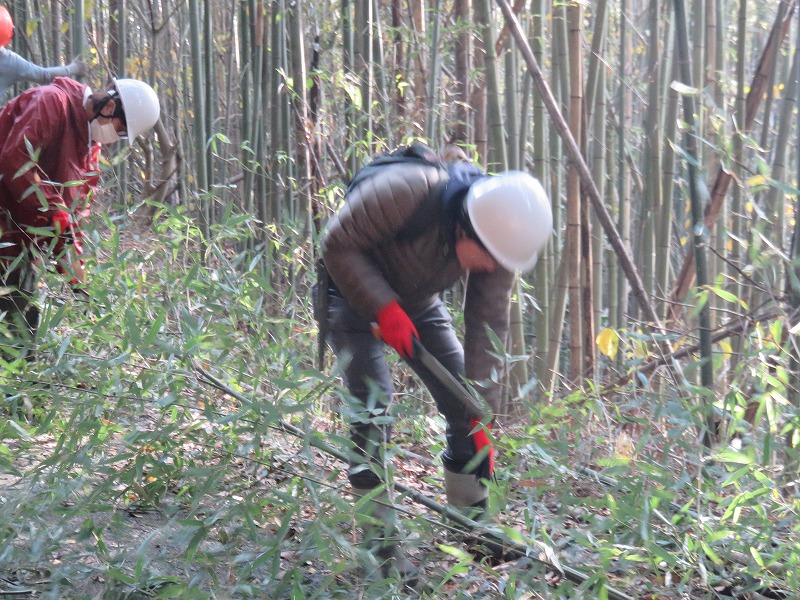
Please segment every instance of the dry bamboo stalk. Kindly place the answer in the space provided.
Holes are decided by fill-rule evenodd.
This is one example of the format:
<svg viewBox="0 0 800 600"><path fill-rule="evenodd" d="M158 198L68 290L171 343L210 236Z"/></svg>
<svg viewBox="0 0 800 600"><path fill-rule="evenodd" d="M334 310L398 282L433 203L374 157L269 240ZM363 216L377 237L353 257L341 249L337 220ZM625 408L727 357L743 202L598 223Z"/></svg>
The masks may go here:
<svg viewBox="0 0 800 600"><path fill-rule="evenodd" d="M571 160L575 165L579 173L583 193L587 195L613 249L645 316L660 331L664 331L659 318L655 311L645 290L640 276L626 247L600 195L589 168L582 156L578 144L570 132L569 126L559 109L551 90L545 79L540 67L513 13L505 0L496 0L503 13L520 51L526 62L535 84L544 101L549 114L562 140Z"/></svg>

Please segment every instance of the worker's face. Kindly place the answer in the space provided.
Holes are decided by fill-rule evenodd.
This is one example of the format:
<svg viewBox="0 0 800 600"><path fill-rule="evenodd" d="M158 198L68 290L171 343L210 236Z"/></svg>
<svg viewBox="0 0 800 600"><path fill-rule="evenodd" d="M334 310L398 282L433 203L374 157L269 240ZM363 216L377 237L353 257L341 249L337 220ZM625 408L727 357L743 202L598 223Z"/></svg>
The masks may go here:
<svg viewBox="0 0 800 600"><path fill-rule="evenodd" d="M121 118L113 116L115 112L116 104L116 100L110 100L98 116L97 119L101 125L105 125L109 123L112 123L118 137L122 138L127 137L127 128L124 120Z"/></svg>
<svg viewBox="0 0 800 600"><path fill-rule="evenodd" d="M498 264L494 258L476 241L468 237L464 231L459 227L457 231L455 246L456 254L462 269L480 273L490 273L498 268Z"/></svg>

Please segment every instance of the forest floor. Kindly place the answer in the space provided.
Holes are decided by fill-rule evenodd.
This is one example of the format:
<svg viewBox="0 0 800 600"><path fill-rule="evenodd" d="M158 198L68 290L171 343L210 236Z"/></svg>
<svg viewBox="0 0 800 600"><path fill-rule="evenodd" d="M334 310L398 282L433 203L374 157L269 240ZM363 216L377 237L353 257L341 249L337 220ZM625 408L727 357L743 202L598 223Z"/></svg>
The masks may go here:
<svg viewBox="0 0 800 600"><path fill-rule="evenodd" d="M126 404L124 397L81 404L93 389L105 390L109 382L84 378L74 369L55 383L64 392L65 421L57 429L36 419L7 420L0 441L0 534L11 543L0 551L0 598L329 598L595 598L757 598L770 596L735 594L725 577L735 578L737 565L727 565L715 579L680 562L697 550L683 547L697 531L678 522L691 497L667 490L673 480L685 486L679 471L695 458L673 446L665 460L666 429L655 422L647 440L607 416L589 418L582 404L560 406L549 430L530 434L531 422L502 420L495 433L500 440L497 485L491 486L490 523L508 537L536 541L525 558L498 564L474 560L444 517L407 497L399 500L409 556L421 569L420 584L412 591L367 575L370 566L360 553L344 463L312 444L312 437L333 444L347 437L335 392L321 394L312 411L294 417L308 437L299 437L273 426L236 431L237 421L252 418L235 392L212 387L195 373L178 372L184 385L174 400ZM413 397L419 409L407 416L399 410L392 464L396 480L439 505L445 504L438 453L442 425L431 402L403 367L398 369L398 387ZM150 250L150 228L137 224L124 230L117 252L144 256L142 280L153 281L164 268L160 253ZM634 543L648 539L674 563L654 565ZM680 508L663 528L640 524L670 503ZM602 465L618 465L617 474L633 476L625 485L598 475ZM583 585L558 574L554 562L584 576ZM116 377L117 356L110 357L101 377ZM275 395L298 382L288 378L274 382ZM616 596L592 586L599 580L620 591ZM668 461L663 485L653 466ZM38 366L42 379L53 376L45 363ZM153 370L171 374L171 367L155 362ZM255 352L268 353L261 340L253 342ZM60 327L68 330L73 326L68 319ZM659 506L656 493L667 499Z"/></svg>
<svg viewBox="0 0 800 600"><path fill-rule="evenodd" d="M0 560L0 598L48 597L57 589L57 598L137 598L162 597L159 592L182 579L207 578L209 565L194 565L186 559L186 549L195 534L197 515L187 510L176 486L164 491L157 506L141 500L128 484L119 483L117 502L99 506L97 510L74 510L72 518L63 517L76 507L65 504L41 518L37 527L52 527L54 534L63 537L48 561L5 570ZM407 499L402 505L403 519L423 519L435 530L431 538L421 541L418 534L408 545L410 559L421 567L420 583L414 591L406 590L400 597L439 598L457 589L458 597L483 598L516 597L507 590L517 571L538 571L541 581L552 585L553 595L528 593L524 598L568 597L557 591L561 579L549 563L550 555L533 551L530 557L499 564L473 562L439 515ZM283 485L295 475L292 465L314 460L309 472L336 473L335 479L325 479L328 485L348 499L345 471L321 450L309 449L296 436L276 434L267 441L278 454L271 463L287 467L276 469L241 459L227 465L227 482L220 482L215 492L203 498L202 514L209 515L228 504L243 499L230 489L271 490ZM579 478L566 473L560 481L517 480L508 482L509 498L518 490L542 489L535 505L519 499L495 515L494 522L528 535L556 517L564 529L579 529L591 509L581 500L601 498L608 493L607 487L590 477ZM0 473L0 501L7 503L35 502L41 492L36 474L58 452L56 438L46 434L19 444L8 444L18 476ZM396 479L437 503L446 504L436 456L427 448L407 439L406 453L394 462ZM213 567L217 590L207 596L195 594L191 597L252 597L223 591L237 588L238 569L231 568L234 561L259 556L259 545L241 538L242 545L231 549L226 525L221 525L205 538L197 552L228 554L230 561L220 560ZM332 576L343 583L342 589L357 589L366 570L355 563L349 568L304 559L302 552L285 549L279 554L283 572L300 569L306 587L314 585L314 580ZM302 509L291 517L288 529L280 511L260 523L261 535L281 537L288 548L303 546L304 527L318 519L320 510L333 508L329 503L317 504L311 495L299 499ZM118 587L103 574L105 556L137 555L133 550L146 548L146 561L160 576L152 576L144 590L131 579L131 592L109 593ZM548 542L560 547L558 554L566 566L593 563L591 548L582 548L556 533ZM143 432L153 431L161 419L159 407L153 406L152 414L140 414L135 428ZM312 428L317 432L342 434L340 422L319 419ZM83 572L89 576L54 582L53 575L64 564L72 564L72 574ZM340 527L342 535L356 545L358 534L351 520ZM189 441L172 451L185 457L200 451ZM122 434L106 448L110 456L121 450ZM629 587L636 578L624 573L629 597L642 597ZM22 534L14 543L20 548L35 541ZM102 552L87 552L87 537L93 546L100 543ZM195 424L187 423L189 428L203 422L203 411L197 410ZM137 565L121 562L117 568L136 571ZM88 477L80 484L86 488L99 483ZM571 506L564 506L563 497L575 499ZM648 595L652 598L685 597L691 596ZM76 490L75 497L91 495ZM231 400L221 395L220 404ZM531 512L535 513L533 526L530 521ZM557 486L558 493L546 492ZM613 587L614 574L608 574ZM287 591L286 598L297 597Z"/></svg>
<svg viewBox="0 0 800 600"><path fill-rule="evenodd" d="M95 510L81 510L68 520L63 517L73 507L66 503L39 520L38 527L52 527L55 534L61 536L58 552L49 555L49 561L5 570L0 560L0 598L46 597L58 588L57 598L159 597L159 589L181 579L176 574L191 578L193 569L187 566L186 548L196 530L192 516L185 508L177 489L165 491L158 506L140 501L128 485L118 484L120 495L116 504L102 506ZM421 567L420 584L416 591L406 590L409 597L438 597L452 587L475 598L504 597L504 588L515 570L539 568L542 579L557 584L560 580L553 568L536 560L549 561L545 554L498 564L473 562L453 575L451 583L440 588L426 588L426 581L440 582L442 575L464 565L466 554L441 551L438 544L458 547L459 541L445 526L441 526L433 539L420 543L419 539L409 544L409 557ZM57 440L51 435L41 435L22 446L8 444L18 476L0 472L0 502L23 504L33 500L42 490L32 490L39 484L29 474L36 471L57 452ZM148 563L156 565L163 578L153 578L149 589L127 594L111 594L102 570L101 556L120 554L146 547ZM445 503L436 457L429 454L425 447L410 447L402 460L395 460L395 477L401 482L438 503ZM247 482L246 487L272 489L292 476L292 470L272 470L240 460L228 465L229 482ZM307 496L300 512L292 518L291 532L283 532L284 540L301 545L305 523L316 521L320 508ZM301 439L276 435L269 440L282 455L283 464L291 465L309 458ZM331 566L318 562L298 565L295 561L301 554L288 550L281 553L284 572L300 566L309 582L330 574ZM495 520L521 532L526 531L525 514L531 506L510 505ZM606 493L601 483L567 478L574 498L599 497ZM441 517L408 499L402 505L403 518L421 518L438 525ZM205 496L203 512L208 515L228 503L242 500L235 495L226 494L222 485L219 493ZM234 589L236 572L222 561L214 567L220 589ZM79 565L89 577L54 582L53 575L64 564ZM563 510L558 498L544 494L538 507L543 513L559 514ZM202 543L206 552L214 553L214 545L221 546L226 537L225 527L220 527ZM365 569L355 566L336 575L347 580L347 588L357 587ZM282 524L280 515L261 523L263 536L276 535ZM252 543L245 547L224 550L232 556L257 555L260 548ZM317 471L330 469L331 457L320 451L313 450ZM579 564L591 561L590 551L570 552L569 564ZM158 415L140 415L138 427L147 432L159 419ZM101 553L86 552L85 540L88 533L104 547ZM340 489L345 499L348 486L343 470L338 470L337 479L329 484ZM580 507L576 505L564 527L580 527ZM513 483L521 487L547 487L553 483L521 480ZM342 531L355 545L359 532L345 526ZM22 534L14 543L21 549L34 541ZM185 456L195 450L189 441L179 452ZM322 432L330 423L318 422L315 428ZM207 597L224 598L228 594L216 592ZM122 449L111 444L108 453ZM82 485L98 484L87 478ZM86 531L86 523L91 523L91 532Z"/></svg>

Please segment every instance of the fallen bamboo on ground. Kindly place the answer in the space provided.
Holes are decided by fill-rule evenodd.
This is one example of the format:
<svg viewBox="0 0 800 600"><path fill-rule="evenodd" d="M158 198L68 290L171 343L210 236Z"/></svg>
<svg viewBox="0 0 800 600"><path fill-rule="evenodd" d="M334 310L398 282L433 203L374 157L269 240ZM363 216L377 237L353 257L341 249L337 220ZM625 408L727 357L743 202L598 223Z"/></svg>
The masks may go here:
<svg viewBox="0 0 800 600"><path fill-rule="evenodd" d="M517 532L522 541L514 540L501 530L473 520L447 506L441 505L420 492L395 481L395 488L419 504L438 513L443 517L470 531L470 535L480 541L501 546L506 550L505 555L515 560L525 557L553 570L572 582L580 585L586 583L592 576L562 564L557 558L553 549L542 542L525 537L521 532ZM277 421L276 427L287 433L305 441L311 446L344 462L348 462L346 454L315 437L307 435L303 430L283 421ZM200 382L204 381L217 389L246 404L253 404L252 400L232 389L199 365L193 364L193 368L200 377ZM633 597L606 585L607 597L612 600L632 600ZM535 553L530 552L535 548Z"/></svg>

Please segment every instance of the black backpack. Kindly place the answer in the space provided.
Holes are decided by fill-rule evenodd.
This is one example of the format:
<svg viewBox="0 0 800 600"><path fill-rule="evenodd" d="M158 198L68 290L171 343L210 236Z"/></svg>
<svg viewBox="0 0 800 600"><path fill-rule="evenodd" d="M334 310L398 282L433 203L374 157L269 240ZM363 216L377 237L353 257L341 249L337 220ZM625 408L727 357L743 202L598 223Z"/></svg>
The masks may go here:
<svg viewBox="0 0 800 600"><path fill-rule="evenodd" d="M348 184L345 195L362 181L375 175L385 167L402 163L432 166L442 170L448 169L436 153L428 146L421 142L416 141L379 155L361 169ZM431 190L428 200L421 205L409 221L408 225L398 235L398 239L413 240L423 233L429 221L441 208L440 197L446 183L446 178L440 186Z"/></svg>
<svg viewBox="0 0 800 600"><path fill-rule="evenodd" d="M382 168L386 166L401 163L428 165L443 169L445 168L437 153L424 143L416 141L381 154L377 156L360 170L356 174L348 184L346 191L348 193L363 180L373 175Z"/></svg>

